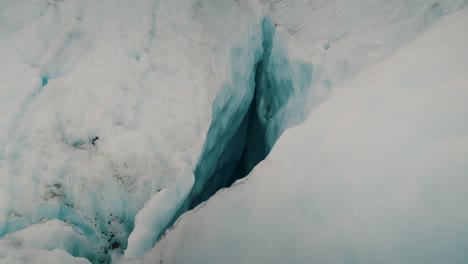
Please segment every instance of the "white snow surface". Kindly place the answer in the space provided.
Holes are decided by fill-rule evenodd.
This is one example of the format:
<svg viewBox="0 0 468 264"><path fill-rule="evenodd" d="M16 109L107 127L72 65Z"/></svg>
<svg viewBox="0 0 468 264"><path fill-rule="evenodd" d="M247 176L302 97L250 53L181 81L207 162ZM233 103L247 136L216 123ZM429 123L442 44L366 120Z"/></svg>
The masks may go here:
<svg viewBox="0 0 468 264"><path fill-rule="evenodd" d="M1 263L9 263L13 264L28 263L90 263L84 258L98 260L100 257L95 255L95 251L83 235L78 233L76 229L58 220L52 220L41 222L21 230L5 236L0 242L0 257ZM74 258L69 254L80 256L81 257Z"/></svg>
<svg viewBox="0 0 468 264"><path fill-rule="evenodd" d="M185 214L145 258L132 263L358 263L468 263L468 249L468 141L468 35L464 33L468 24L468 10L465 9L447 17L384 60L363 71L350 81L333 90L331 97L312 111L306 122L285 132L280 138L269 156L254 169L247 179L219 192L204 204Z"/></svg>
<svg viewBox="0 0 468 264"><path fill-rule="evenodd" d="M450 17L382 63L370 68L445 16L468 4L462 0L293 0L289 1L269 0L80 0L0 0L0 263L95 263L108 257L102 255L107 249L114 259L141 257L152 248L189 193L195 180L193 173L204 145L212 116L212 104L222 88L232 83L219 102L241 104L247 88L243 83L252 72L255 54L262 51L261 20L269 15L276 26L274 48L284 44L290 60L312 65L312 82L309 88L295 93L283 110L287 117L282 127L287 128L300 123L311 113L306 123L282 136L269 157L241 184L219 193L209 202L184 216L143 262L172 261L176 263L280 263L284 259L306 264L311 260L388 261L408 260L413 251L426 253L435 247L430 239L437 237L441 247L428 253L460 257L460 246L465 244L466 216L462 210L466 180L460 175L466 172L465 110L466 92L466 39L463 24L467 25L466 10ZM113 253L108 245L117 240L122 246ZM404 256L397 248L409 248ZM452 243L457 231L459 244ZM418 248L414 241L428 244ZM351 83L346 83L368 67ZM234 114L227 112L226 123ZM397 225L391 233L389 223Z"/></svg>

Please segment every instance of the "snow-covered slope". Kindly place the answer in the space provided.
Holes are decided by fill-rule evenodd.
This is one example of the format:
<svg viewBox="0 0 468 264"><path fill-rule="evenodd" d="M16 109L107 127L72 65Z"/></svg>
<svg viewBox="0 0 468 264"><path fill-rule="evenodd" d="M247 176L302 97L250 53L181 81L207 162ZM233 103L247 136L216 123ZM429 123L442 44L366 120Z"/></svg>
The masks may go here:
<svg viewBox="0 0 468 264"><path fill-rule="evenodd" d="M270 150L285 129L301 123L310 112L332 95L334 88L390 54L440 19L468 4L463 0L360 0L143 0L139 1L125 0L0 0L0 263L27 263L38 261L87 263L107 263L114 259L140 257L150 250L160 236L177 217L207 199L216 191L249 172ZM289 154L286 149L284 162L293 162L300 151ZM305 195L313 190L305 187L296 191ZM272 152L274 158L282 151L282 144ZM276 190L265 183L265 195ZM304 153L313 142L304 142ZM270 163L267 159L255 174ZM278 227L281 233L288 228ZM219 223L226 222L220 215Z"/></svg>
<svg viewBox="0 0 468 264"><path fill-rule="evenodd" d="M468 198L468 103L468 35L464 33L468 24L468 10L463 10L446 18L388 58L364 71L351 81L336 89L328 100L314 110L305 123L284 133L267 158L256 167L249 177L230 188L222 190L205 203L183 216L146 258L147 262L137 261L132 263L391 263L468 263L468 212L466 207Z"/></svg>

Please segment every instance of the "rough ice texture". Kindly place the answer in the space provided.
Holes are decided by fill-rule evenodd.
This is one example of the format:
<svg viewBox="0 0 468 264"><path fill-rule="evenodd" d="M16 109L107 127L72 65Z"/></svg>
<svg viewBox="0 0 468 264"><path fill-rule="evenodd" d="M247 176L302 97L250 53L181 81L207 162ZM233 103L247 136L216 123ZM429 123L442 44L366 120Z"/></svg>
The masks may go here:
<svg viewBox="0 0 468 264"><path fill-rule="evenodd" d="M142 254L153 245L192 188L193 174L210 123L212 103L222 84L231 80L230 54L234 46L243 46L258 28L258 18L229 1L102 1L17 1L5 0L0 3L0 59L1 63L0 104L0 237L25 228L45 218L66 221L82 231L99 253L112 250L121 252L128 247L130 256ZM134 217L145 206L140 217ZM135 230L128 244L127 237ZM236 70L243 71L241 62Z"/></svg>
<svg viewBox="0 0 468 264"><path fill-rule="evenodd" d="M103 254L96 254L95 245L91 244L79 229L58 220L52 220L48 221L43 221L16 232L6 235L0 242L0 263L37 263L36 261L43 261L48 264L49 256L39 260L41 255L46 255L48 251L53 251L51 258L50 263L64 263L64 261L70 261L70 263L88 263L84 258L96 263L100 261L104 261L107 257ZM75 259L70 255L81 257Z"/></svg>
<svg viewBox="0 0 468 264"><path fill-rule="evenodd" d="M184 205L196 180L193 174L199 159L210 140L207 136L212 121L220 108L226 107L224 123L228 123L238 110L245 111L245 101L251 91L247 90L257 56L262 52L262 20L269 16L276 28L270 72L271 82L286 83L290 92L286 100L280 104L269 141L271 146L282 130L302 122L312 109L329 97L333 88L394 51L443 16L456 10L467 1L457 0L432 1L380 0L293 0L289 1L223 0L142 0L137 3L131 0L71 1L1 0L0 5L0 239L3 244L15 234L34 242L34 235L22 234L53 223L51 230L64 230L62 239L76 240L78 251L65 245L43 243L49 247L18 248L5 246L3 257L7 263L27 263L33 259L56 261L61 263L84 262L71 256L84 256L94 261L103 257L105 262L127 250L126 257L138 257L148 251ZM312 191L305 188L296 191L305 195ZM295 154L282 158L293 163ZM286 232L288 228L278 227L279 232ZM294 238L284 237L284 243Z"/></svg>
<svg viewBox="0 0 468 264"><path fill-rule="evenodd" d="M465 209L468 196L468 123L465 119L468 114L468 35L463 33L468 23L468 10L465 9L445 18L389 57L363 71L350 81L336 89L329 99L313 110L305 123L284 133L267 158L254 169L247 179L219 192L205 203L181 217L177 223L144 259L133 263L255 263L466 263L468 259L468 213Z"/></svg>

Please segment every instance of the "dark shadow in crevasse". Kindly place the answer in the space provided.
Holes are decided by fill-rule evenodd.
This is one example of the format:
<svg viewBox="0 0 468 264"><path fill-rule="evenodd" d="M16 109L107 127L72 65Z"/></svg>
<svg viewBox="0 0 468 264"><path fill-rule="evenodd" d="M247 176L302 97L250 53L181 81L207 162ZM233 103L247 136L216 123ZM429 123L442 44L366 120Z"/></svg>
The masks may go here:
<svg viewBox="0 0 468 264"><path fill-rule="evenodd" d="M217 191L222 188L228 187L237 180L247 176L256 165L266 157L267 153L265 141L265 130L261 125L257 109L258 101L258 94L255 88L253 99L250 104L247 112L237 130L227 144L218 160L213 166L217 166L215 172L209 176L207 181L204 185L203 191L191 198L189 209L192 209L202 202L207 200ZM256 66L256 71L255 80L256 84L260 81L261 71L264 69L261 61ZM200 172L200 168L205 164L199 164L195 172L196 177Z"/></svg>

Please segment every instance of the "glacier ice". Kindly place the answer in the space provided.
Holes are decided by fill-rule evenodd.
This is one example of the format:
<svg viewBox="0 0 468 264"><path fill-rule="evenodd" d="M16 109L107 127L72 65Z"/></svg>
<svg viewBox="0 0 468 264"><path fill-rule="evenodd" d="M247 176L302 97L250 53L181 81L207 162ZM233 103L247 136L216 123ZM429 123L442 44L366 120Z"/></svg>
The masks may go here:
<svg viewBox="0 0 468 264"><path fill-rule="evenodd" d="M284 130L300 123L321 104L333 98L340 86L368 67L388 56L446 15L466 5L464 0L422 1L388 0L292 0L288 1L224 0L141 0L65 1L1 0L0 8L0 151L0 263L28 263L34 259L62 263L100 263L117 262L121 257L132 258L143 256L180 215L246 174L273 149L273 155L280 146L273 146ZM290 164L297 153L291 151L282 158ZM269 193L270 183L252 191ZM240 218L233 209L232 221ZM304 156L310 150L298 149ZM175 230L166 235L177 237ZM36 237L44 236L43 245ZM225 190L214 197L227 195ZM14 241L25 241L19 247ZM250 184L250 178L241 185Z"/></svg>
<svg viewBox="0 0 468 264"><path fill-rule="evenodd" d="M58 220L42 220L42 221L16 232L11 233L3 237L0 241L0 258L3 263L84 263L89 263L87 259L93 263L103 263L109 257L104 254L99 254L96 248L98 245L90 242L84 233L77 227ZM41 259L36 258L42 255L46 255ZM52 251L51 255L45 253ZM76 255L76 258L71 257Z"/></svg>

